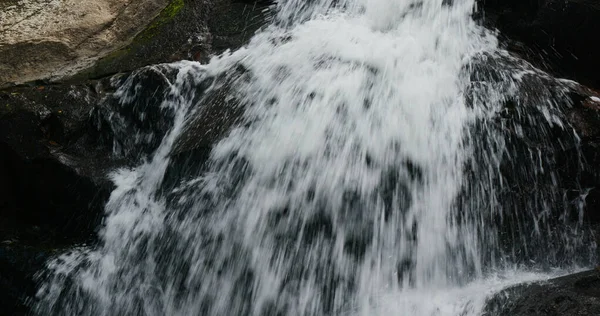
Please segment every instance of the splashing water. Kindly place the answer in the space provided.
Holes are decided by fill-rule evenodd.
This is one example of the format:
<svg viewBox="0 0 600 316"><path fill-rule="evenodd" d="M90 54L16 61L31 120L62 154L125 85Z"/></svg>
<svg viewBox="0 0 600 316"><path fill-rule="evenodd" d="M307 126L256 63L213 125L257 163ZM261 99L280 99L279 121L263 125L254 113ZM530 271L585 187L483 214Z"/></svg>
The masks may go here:
<svg viewBox="0 0 600 316"><path fill-rule="evenodd" d="M494 121L508 99L519 99L532 108L525 117L542 116L534 135L542 139L552 127L566 129L555 110L563 105L565 82L548 88L543 73L531 69L521 73L508 69L494 71L496 80L476 65L511 59L497 50L496 38L473 21L474 0L382 0L310 1L290 0L279 3L273 23L257 34L246 47L213 59L208 65L186 62L152 67L164 79L166 87L161 105L169 127L163 136L139 134L133 143L162 139L138 167L111 175L117 187L109 200L100 246L77 249L52 261L34 307L37 314L78 315L478 315L487 297L509 284L548 276L523 273L510 274L510 267L535 254L523 255L517 239L507 251L500 244L498 218L510 218L518 211L501 198L506 178L499 172L512 143ZM188 127L194 119L207 114L204 105L221 90L228 94L223 106L233 104L243 112L232 130L213 147L207 162L173 180L169 170L178 168L181 140L193 138ZM535 203L521 210L531 212L541 237L527 237L520 231L513 233L546 254L552 242L541 245L544 217L550 208ZM124 108L144 93L132 74L113 96ZM530 176L541 182L544 164L531 155L518 161L540 172ZM519 96L527 76L536 78L538 93ZM585 242L569 238L561 254L576 252ZM524 226L530 222L515 219Z"/></svg>

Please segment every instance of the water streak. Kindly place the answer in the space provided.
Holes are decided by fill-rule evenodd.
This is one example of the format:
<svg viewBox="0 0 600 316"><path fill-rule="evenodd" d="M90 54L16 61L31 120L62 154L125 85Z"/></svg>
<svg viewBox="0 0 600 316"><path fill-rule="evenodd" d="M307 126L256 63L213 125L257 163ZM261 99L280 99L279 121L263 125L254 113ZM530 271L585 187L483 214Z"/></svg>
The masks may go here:
<svg viewBox="0 0 600 316"><path fill-rule="evenodd" d="M505 126L495 122L509 100L518 99L529 108L526 117L542 115L538 131L541 140L553 126L565 130L558 109L564 105L561 82L554 89L540 85L538 95L523 94L524 77L545 78L541 71L516 77L492 67L491 72L477 67L510 58L498 51L495 37L472 20L474 0L384 0L308 1L290 0L279 3L273 24L260 31L245 48L214 58L208 65L186 62L154 67L152 71L164 75L166 86L160 108L168 114L168 128L158 144L138 167L112 174L117 187L109 200L100 246L75 250L53 261L35 307L38 314L87 315L478 315L487 296L524 275L500 282L493 278L494 271L506 269L529 256L515 253L517 242L508 242L508 252L497 232L505 230L497 221L518 211L532 212L537 224L551 208L536 204L516 210L502 195L506 178L501 169L507 153L521 138L505 136ZM173 180L168 171L180 167L174 156L186 153L177 143L194 137L187 126L206 113L207 102L220 91L228 91L225 103L240 108L242 113L227 136L214 145L207 162ZM125 108L144 92L136 86L134 73L113 97ZM521 161L534 169L530 179L546 179L538 174L546 161ZM152 135L142 134L128 148L135 150L137 143L151 144ZM516 239L540 241L518 230ZM513 221L529 226L527 219ZM580 249L580 244L563 251Z"/></svg>

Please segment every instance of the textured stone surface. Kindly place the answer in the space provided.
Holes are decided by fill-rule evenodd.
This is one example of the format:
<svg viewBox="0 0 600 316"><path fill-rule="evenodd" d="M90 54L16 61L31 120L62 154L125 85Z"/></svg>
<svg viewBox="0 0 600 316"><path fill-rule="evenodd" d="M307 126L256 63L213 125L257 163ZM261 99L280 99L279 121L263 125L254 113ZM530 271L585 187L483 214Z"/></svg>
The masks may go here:
<svg viewBox="0 0 600 316"><path fill-rule="evenodd" d="M90 83L75 85L19 87L0 92L0 294L0 314L11 315L23 315L27 310L24 300L35 293L33 278L36 271L42 268L45 260L60 249L81 243L94 242L96 233L102 218L104 204L112 188L105 173L119 163L111 158L111 146L103 144L91 128L89 114L104 95L99 83Z"/></svg>
<svg viewBox="0 0 600 316"><path fill-rule="evenodd" d="M0 86L12 83L20 83L40 79L59 78L73 73L92 64L95 60L129 43L134 36L145 28L148 23L168 4L167 0L12 0L0 3Z"/></svg>
<svg viewBox="0 0 600 316"><path fill-rule="evenodd" d="M596 270L574 274L550 280L546 282L519 285L502 291L489 301L484 312L483 316L595 316L600 315L600 273Z"/></svg>

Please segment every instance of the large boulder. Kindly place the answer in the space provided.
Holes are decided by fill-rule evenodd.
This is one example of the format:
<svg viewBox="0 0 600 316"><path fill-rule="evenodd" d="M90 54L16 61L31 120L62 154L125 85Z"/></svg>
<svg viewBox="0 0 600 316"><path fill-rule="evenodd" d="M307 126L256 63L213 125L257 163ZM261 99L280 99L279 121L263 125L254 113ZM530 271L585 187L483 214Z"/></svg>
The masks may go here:
<svg viewBox="0 0 600 316"><path fill-rule="evenodd" d="M10 0L0 3L0 88L34 81L51 82L75 82L87 79L95 79L121 72L128 72L147 65L183 60L207 61L213 54L240 47L263 25L270 1L238 0L137 0L115 1L31 0L26 2Z"/></svg>
<svg viewBox="0 0 600 316"><path fill-rule="evenodd" d="M78 244L93 244L97 242L97 233L104 215L104 206L114 186L108 177L109 173L117 168L138 166L141 160L151 156L174 123L175 111L164 103L177 102L172 86L179 74L178 66L156 65L97 81L86 81L82 83L40 86L23 86L0 90L0 292L0 309L14 316L27 313L27 300L35 294L35 273L42 269L46 260ZM180 93L193 99L187 100L196 114L185 127L172 153L172 160L165 180L175 186L182 177L201 172L212 144L222 138L236 122L241 111L225 99L229 83L226 78L207 78L200 81L191 80Z"/></svg>
<svg viewBox="0 0 600 316"><path fill-rule="evenodd" d="M95 90L98 85L93 84L20 87L0 92L1 107L0 112L0 176L0 215L3 224L8 224L0 230L5 241L11 229L18 236L26 231L18 229L23 224L27 224L43 233L40 237L47 241L57 239L85 241L96 226L89 221L90 216L94 217L102 206L95 202L97 197L106 196L106 192L100 189L107 186L106 170L111 164L109 159L102 159L112 155L111 148L98 142L90 126L89 116L95 105L101 99L104 92Z"/></svg>
<svg viewBox="0 0 600 316"><path fill-rule="evenodd" d="M9 83L21 83L29 81L66 76L87 67L96 60L128 44L135 35L143 30L149 22L168 4L168 0L95 0L91 1L73 0L36 0L22 1L10 0L0 2L0 87Z"/></svg>
<svg viewBox="0 0 600 316"><path fill-rule="evenodd" d="M600 185L599 135L597 128L600 119L599 96L595 91L572 81L560 80L533 68L526 62L507 53L487 55L474 63L471 77L472 89L478 92L472 96L477 103L484 105L496 96L504 104L492 119L484 122L480 129L477 124L473 133L484 139L485 132L503 136L499 143L476 142L475 158L481 167L489 164L487 155L499 150L498 169L491 170L490 177L495 178L496 192L501 211L490 214L490 220L498 225L497 241L500 247L494 250L498 256L506 255L512 261L524 266L534 265L536 268L590 264L589 253L593 245L600 212L597 189ZM489 171L485 168L473 170L477 174L465 182L471 184L480 179L480 173ZM565 236L577 232L577 242L566 242ZM499 95L493 92L501 91Z"/></svg>

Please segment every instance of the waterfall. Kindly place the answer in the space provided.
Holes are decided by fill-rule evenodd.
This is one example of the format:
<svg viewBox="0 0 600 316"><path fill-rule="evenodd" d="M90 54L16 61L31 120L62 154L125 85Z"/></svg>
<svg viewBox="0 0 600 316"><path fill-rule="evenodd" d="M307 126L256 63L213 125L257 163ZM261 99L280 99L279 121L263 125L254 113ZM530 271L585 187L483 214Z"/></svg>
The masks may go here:
<svg viewBox="0 0 600 316"><path fill-rule="evenodd" d="M475 0L282 0L276 7L272 23L261 30L245 47L213 58L208 64L181 62L144 68L114 82L118 89L107 101L122 110L137 109L141 126L151 126L144 132L116 114L106 120L114 133L115 154L140 156L138 166L115 171L111 176L116 186L108 202L99 245L84 245L52 260L44 273L33 309L42 315L478 315L487 297L507 285L547 276L550 267L571 267L588 264L593 252L579 220L569 220L573 207L564 204L556 183L549 136L556 128L566 134L563 144L577 145L578 137L561 118L560 109L569 106L566 95L569 82L554 79L499 49L495 35L472 20ZM205 128L211 115L229 116L227 127L204 159L192 154L204 136L193 131ZM148 92L143 82L150 72L161 88ZM514 186L533 189L517 196ZM563 229L558 231L551 221L561 221Z"/></svg>

